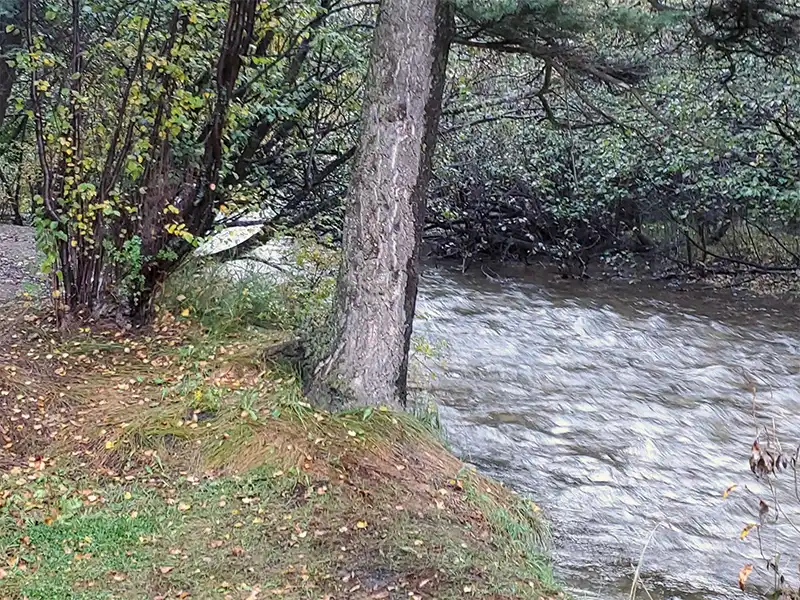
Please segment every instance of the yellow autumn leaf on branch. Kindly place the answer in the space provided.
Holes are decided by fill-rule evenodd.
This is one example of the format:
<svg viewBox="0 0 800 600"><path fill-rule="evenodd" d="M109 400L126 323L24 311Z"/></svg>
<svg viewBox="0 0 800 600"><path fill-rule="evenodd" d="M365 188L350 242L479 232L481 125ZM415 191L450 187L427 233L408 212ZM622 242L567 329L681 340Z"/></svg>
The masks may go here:
<svg viewBox="0 0 800 600"><path fill-rule="evenodd" d="M744 540L754 528L757 528L757 524L751 523L746 525L743 529L740 534L740 540Z"/></svg>

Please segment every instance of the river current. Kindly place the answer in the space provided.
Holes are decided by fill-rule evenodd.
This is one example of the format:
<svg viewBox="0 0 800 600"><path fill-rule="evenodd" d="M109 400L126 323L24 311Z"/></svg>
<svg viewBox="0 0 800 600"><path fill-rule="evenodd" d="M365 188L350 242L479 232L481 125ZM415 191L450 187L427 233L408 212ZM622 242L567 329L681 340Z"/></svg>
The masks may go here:
<svg viewBox="0 0 800 600"><path fill-rule="evenodd" d="M782 550L785 570L796 577L800 552L800 528L768 526L742 540L739 535L745 524L758 521L759 498L772 507L771 491L753 478L748 466L749 451L759 426L766 426L788 444L800 442L800 320L791 307L738 300L719 294L680 294L630 286L515 278L505 279L431 269L423 276L415 333L445 345L434 366L435 376L420 382L436 397L450 444L462 458L535 500L545 510L553 529L556 573L578 597L617 600L628 596L635 565L648 535L660 523L642 563L642 581L654 598L741 598L737 585L738 570L747 562L757 565L749 584L765 589L772 583L762 559ZM782 505L790 519L800 502L785 490ZM735 483L739 486L723 499L724 491Z"/></svg>

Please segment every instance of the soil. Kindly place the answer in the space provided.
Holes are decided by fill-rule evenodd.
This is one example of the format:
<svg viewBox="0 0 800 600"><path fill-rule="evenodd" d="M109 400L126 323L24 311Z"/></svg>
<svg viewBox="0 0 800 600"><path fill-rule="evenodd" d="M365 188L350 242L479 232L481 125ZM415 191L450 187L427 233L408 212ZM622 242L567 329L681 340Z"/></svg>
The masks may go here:
<svg viewBox="0 0 800 600"><path fill-rule="evenodd" d="M26 283L33 283L37 281L36 268L37 262L35 237L33 228L11 225L0 225L0 302L5 302L13 299L23 290Z"/></svg>

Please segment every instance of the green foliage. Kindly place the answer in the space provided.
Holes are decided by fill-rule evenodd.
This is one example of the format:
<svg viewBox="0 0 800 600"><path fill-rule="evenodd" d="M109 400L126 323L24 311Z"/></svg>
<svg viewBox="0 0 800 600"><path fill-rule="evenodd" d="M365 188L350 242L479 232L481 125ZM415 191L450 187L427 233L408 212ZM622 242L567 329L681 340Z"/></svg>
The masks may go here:
<svg viewBox="0 0 800 600"><path fill-rule="evenodd" d="M231 92L222 96L215 77L230 2L158 1L51 3L32 1L32 18L21 25L23 47L13 56L17 75L12 102L14 111L26 119L15 137L23 151L6 170L5 153L0 161L0 173L9 172L0 182L0 202L10 193L5 180L21 172L37 228L50 266L58 270L65 303L100 308L111 298L124 298L131 308L145 306L160 280L210 226L214 217L230 220L260 207L292 224L298 214L316 216L316 199L343 189L342 169L326 169L327 162L353 145L355 129L347 121L355 114L368 34L348 27L353 19L371 16L371 8L328 13L327 4L311 0L295 0L285 7L260 2L251 43ZM224 112L219 175L209 172L208 160L217 153L209 145L211 124L220 110Z"/></svg>
<svg viewBox="0 0 800 600"><path fill-rule="evenodd" d="M169 279L161 299L162 307L176 314L190 315L210 331L221 334L244 330L250 327L304 332L311 337L326 321L334 289L334 268L337 255L309 238L301 236L292 240L292 250L288 257L291 262L278 266L278 271L271 276L254 268L258 263L245 263L244 271L232 269L232 265L213 261L189 261ZM290 270L292 276L279 275L281 268Z"/></svg>
<svg viewBox="0 0 800 600"><path fill-rule="evenodd" d="M123 241L121 248L117 248L110 244L106 244L106 251L109 255L111 263L122 273L120 280L120 286L124 294L136 302L141 296L145 282L143 272L145 258L142 252L142 240L138 235Z"/></svg>
<svg viewBox="0 0 800 600"><path fill-rule="evenodd" d="M7 118L0 125L0 216L9 215L11 199L37 227L47 269L57 270L65 302L99 308L116 298L145 312L163 279L211 226L257 215L278 230L304 224L338 237L350 158L357 140L361 90L376 7L319 0L259 4L253 35L232 90L220 96L216 78L229 1L81 0L75 15L70 4L32 0L32 20L8 23L16 40L8 52L16 75ZM797 74L791 61L762 56L779 24L774 3L763 3L754 15L769 22L762 39L745 30L739 38L722 40L700 59L697 50L726 32L723 14L703 14L698 3L684 3L681 10L654 10L654 5L544 0L456 0L460 44L453 48L431 204L430 236L439 254L467 259L484 252L498 257L548 254L573 269L587 254L626 250L643 231L673 255L687 235L701 246L734 229L744 214L755 229L784 234L794 230L800 214L798 173ZM218 176L207 169L209 132L218 109L224 111ZM753 255L740 238L735 255Z"/></svg>
<svg viewBox="0 0 800 600"><path fill-rule="evenodd" d="M733 65L680 52L648 60L648 77L632 95L574 75L566 79L542 71L523 86L519 80L533 70L536 59L497 55L484 61L466 52L457 52L450 68L458 91L445 111L436 178L433 184L429 235L437 253L467 259L483 253L502 258L545 254L559 261L567 271L579 274L590 256L656 248L687 263L705 260L702 249L733 258L771 264L772 256L782 255L776 265L797 265L797 240L787 241L784 236L797 234L800 147L796 117L799 79L788 64L741 56Z"/></svg>

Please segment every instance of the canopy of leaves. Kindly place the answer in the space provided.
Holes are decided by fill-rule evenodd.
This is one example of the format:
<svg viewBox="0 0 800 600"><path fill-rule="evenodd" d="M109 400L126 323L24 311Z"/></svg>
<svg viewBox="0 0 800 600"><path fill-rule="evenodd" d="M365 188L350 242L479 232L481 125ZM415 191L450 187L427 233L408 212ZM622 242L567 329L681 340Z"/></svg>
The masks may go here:
<svg viewBox="0 0 800 600"><path fill-rule="evenodd" d="M428 231L435 252L464 259L479 254L522 257L543 253L571 264L601 253L658 248L682 262L693 263L710 252L761 265L791 267L800 253L792 238L798 218L798 77L793 54L798 36L798 8L789 0L706 0L582 2L547 0L456 0L458 31L451 59ZM135 301L153 287L152 277L166 269L214 224L265 222L274 229L309 223L321 232L338 233L350 159L355 154L360 102L377 3L348 0L292 0L281 4L257 2L253 29L230 92L220 99L217 70L231 2L184 0L31 0L24 16L17 1L1 0L2 46L12 77L0 131L0 217L36 221L49 263L56 269L102 256L105 288ZM205 165L210 132L221 107L225 108L217 177L211 182ZM191 217L197 202L209 202L213 214ZM56 251L59 242L74 250L61 257Z"/></svg>

